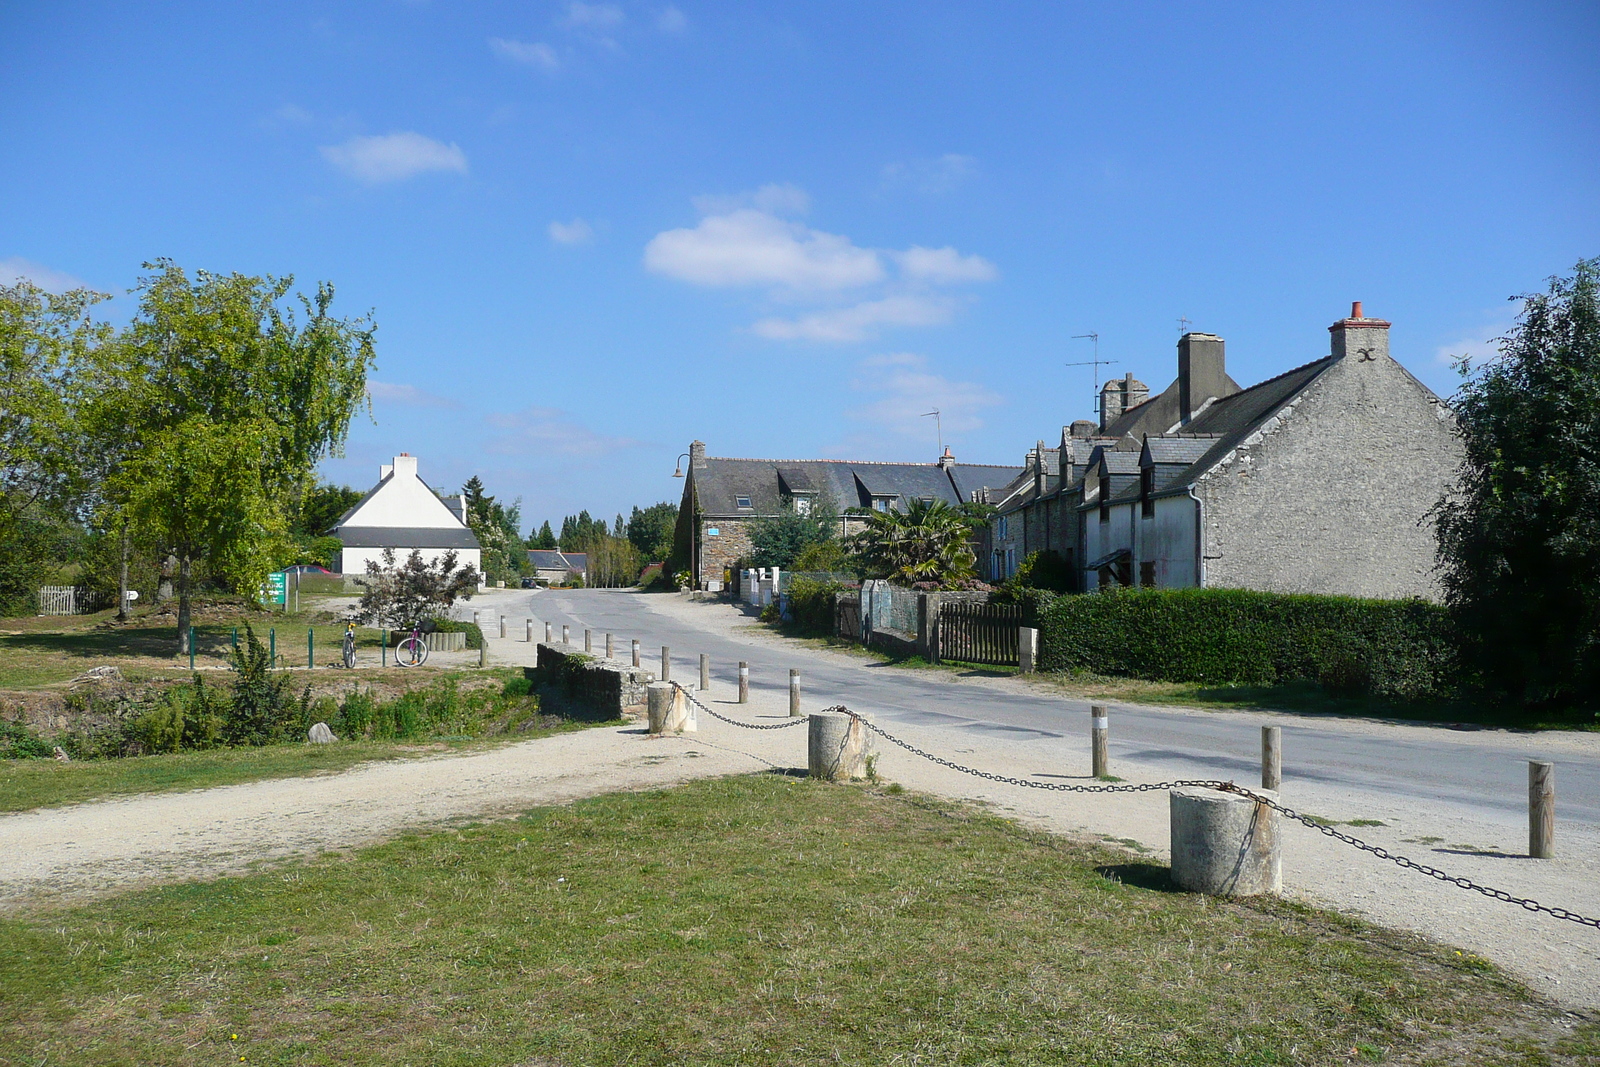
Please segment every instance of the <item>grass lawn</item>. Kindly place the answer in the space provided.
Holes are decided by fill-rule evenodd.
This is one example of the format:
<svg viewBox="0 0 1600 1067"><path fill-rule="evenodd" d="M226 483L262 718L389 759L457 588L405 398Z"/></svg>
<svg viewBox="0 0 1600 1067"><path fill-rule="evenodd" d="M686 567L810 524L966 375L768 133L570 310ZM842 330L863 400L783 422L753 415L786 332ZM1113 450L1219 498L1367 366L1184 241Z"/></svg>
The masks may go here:
<svg viewBox="0 0 1600 1067"><path fill-rule="evenodd" d="M572 724L474 740L341 741L331 745L314 745L302 741L251 748L232 748L66 763L48 759L0 760L0 812L22 811L124 795L190 790L274 778L310 776L337 772L367 761L410 758L452 751L468 751L585 728L593 724Z"/></svg>
<svg viewBox="0 0 1600 1067"><path fill-rule="evenodd" d="M1481 959L1278 901L1238 905L1167 891L1163 869L1128 863L1128 856L1040 836L971 809L889 791L765 775L696 782L669 791L605 796L496 823L428 834L243 876L143 891L87 906L0 919L0 1061L35 1064L457 1064L549 1067L588 1064L1319 1064L1370 1061L1533 1065L1588 1062L1600 1049L1593 1020L1570 1029Z"/></svg>
<svg viewBox="0 0 1600 1067"><path fill-rule="evenodd" d="M125 624L115 624L113 611L91 615L60 617L14 618L0 620L0 689L34 688L67 681L98 665L115 664L132 680L165 676L174 668L187 669L189 657L176 654L176 629L172 616L136 615ZM308 629L314 632L314 650L318 666L328 666L337 659L345 626L328 622L310 610L299 615L267 614L236 609L212 611L197 610L195 666L204 669L226 666L235 635L244 642L247 620L264 644L275 629L279 666L306 667ZM380 661L381 630L358 628L358 658L374 665Z"/></svg>

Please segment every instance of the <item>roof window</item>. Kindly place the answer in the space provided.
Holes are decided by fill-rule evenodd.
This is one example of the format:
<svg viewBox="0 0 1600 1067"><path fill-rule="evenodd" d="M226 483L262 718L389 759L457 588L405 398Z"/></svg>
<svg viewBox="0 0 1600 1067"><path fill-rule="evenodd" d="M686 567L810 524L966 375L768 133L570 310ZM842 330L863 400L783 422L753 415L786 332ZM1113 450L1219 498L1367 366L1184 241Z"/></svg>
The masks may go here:
<svg viewBox="0 0 1600 1067"><path fill-rule="evenodd" d="M736 506L741 509L752 509L752 504L750 496L741 495L736 497Z"/></svg>

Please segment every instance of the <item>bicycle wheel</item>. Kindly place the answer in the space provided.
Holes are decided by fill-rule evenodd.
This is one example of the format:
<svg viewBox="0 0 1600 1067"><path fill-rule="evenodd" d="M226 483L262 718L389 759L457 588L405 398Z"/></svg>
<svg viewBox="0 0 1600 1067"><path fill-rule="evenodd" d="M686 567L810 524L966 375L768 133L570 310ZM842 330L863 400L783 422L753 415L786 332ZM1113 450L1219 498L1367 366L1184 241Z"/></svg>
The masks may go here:
<svg viewBox="0 0 1600 1067"><path fill-rule="evenodd" d="M397 649L396 661L399 665L408 667L421 665L427 658L428 650L425 644L419 637L409 637L401 641Z"/></svg>
<svg viewBox="0 0 1600 1067"><path fill-rule="evenodd" d="M355 643L352 637L348 637L344 640L342 652L342 658L343 666L348 669L352 669L356 666L355 647Z"/></svg>

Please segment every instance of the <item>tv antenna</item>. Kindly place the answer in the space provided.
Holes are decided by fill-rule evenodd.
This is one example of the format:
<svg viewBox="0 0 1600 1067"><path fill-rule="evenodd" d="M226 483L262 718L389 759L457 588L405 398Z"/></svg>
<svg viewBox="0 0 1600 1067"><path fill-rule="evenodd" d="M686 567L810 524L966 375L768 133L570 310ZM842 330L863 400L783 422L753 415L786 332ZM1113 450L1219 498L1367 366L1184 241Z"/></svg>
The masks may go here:
<svg viewBox="0 0 1600 1067"><path fill-rule="evenodd" d="M1094 358L1090 361L1071 362L1063 365L1070 367L1087 365L1093 367L1094 388L1093 390L1094 396L1093 407L1098 411L1098 397L1100 386L1098 374L1098 367L1102 365L1111 366L1119 361L1113 360L1101 360L1098 356L1098 342L1099 336L1097 332L1092 331L1083 335L1073 335L1073 339L1090 339L1094 346Z"/></svg>
<svg viewBox="0 0 1600 1067"><path fill-rule="evenodd" d="M1180 316L1177 321L1180 334L1190 332L1188 328L1194 324L1185 316Z"/></svg>
<svg viewBox="0 0 1600 1067"><path fill-rule="evenodd" d="M942 437L942 417L939 409L934 409L926 413L919 417L934 417L936 420L936 430L941 456L944 449Z"/></svg>

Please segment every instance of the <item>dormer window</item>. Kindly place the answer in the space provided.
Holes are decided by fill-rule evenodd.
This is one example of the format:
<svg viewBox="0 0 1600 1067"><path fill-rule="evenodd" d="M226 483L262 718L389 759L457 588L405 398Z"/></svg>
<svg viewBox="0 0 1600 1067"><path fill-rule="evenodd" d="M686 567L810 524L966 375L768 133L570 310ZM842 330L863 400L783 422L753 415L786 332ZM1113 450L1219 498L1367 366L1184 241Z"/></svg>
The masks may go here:
<svg viewBox="0 0 1600 1067"><path fill-rule="evenodd" d="M750 496L736 496L736 506L740 509L752 509L752 504Z"/></svg>
<svg viewBox="0 0 1600 1067"><path fill-rule="evenodd" d="M810 495L798 495L793 498L793 504L795 512L800 515L810 515L812 503Z"/></svg>
<svg viewBox="0 0 1600 1067"><path fill-rule="evenodd" d="M872 500L872 508L877 511L882 512L888 512L893 498L884 496L885 497L874 497Z"/></svg>

